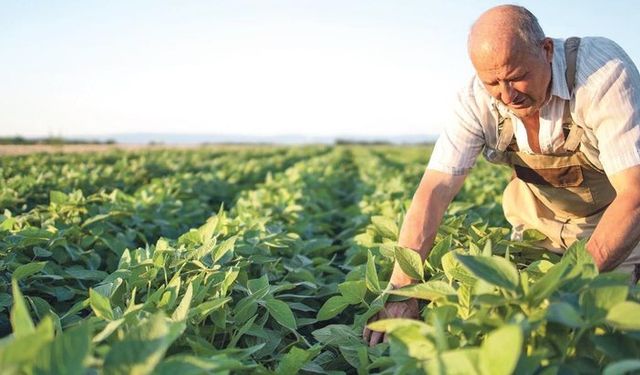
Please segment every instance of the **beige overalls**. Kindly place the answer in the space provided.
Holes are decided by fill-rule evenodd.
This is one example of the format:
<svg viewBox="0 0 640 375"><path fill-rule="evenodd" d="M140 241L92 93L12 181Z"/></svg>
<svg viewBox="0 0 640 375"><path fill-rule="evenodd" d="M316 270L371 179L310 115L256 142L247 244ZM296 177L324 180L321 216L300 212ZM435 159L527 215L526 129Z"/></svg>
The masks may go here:
<svg viewBox="0 0 640 375"><path fill-rule="evenodd" d="M615 197L616 193L600 165L596 165L584 154L588 150L593 160L597 160L597 149L583 136L584 130L571 119L569 101L566 101L563 118L563 128L565 139L562 152L551 154L531 154L519 151L515 138L511 118L502 116L496 107L498 122L496 149L487 148L484 153L488 161L506 163L514 168L515 176L505 189L503 197L503 206L505 217L513 225L512 238L517 239L525 229L536 229L548 237L540 245L551 251L561 253L577 240L590 237L605 210ZM566 80L571 93L575 85L576 58L580 38L569 38L565 43L565 52L567 63ZM638 245L629 256L616 270L632 274L632 278L637 280L636 265L640 264L640 245Z"/></svg>

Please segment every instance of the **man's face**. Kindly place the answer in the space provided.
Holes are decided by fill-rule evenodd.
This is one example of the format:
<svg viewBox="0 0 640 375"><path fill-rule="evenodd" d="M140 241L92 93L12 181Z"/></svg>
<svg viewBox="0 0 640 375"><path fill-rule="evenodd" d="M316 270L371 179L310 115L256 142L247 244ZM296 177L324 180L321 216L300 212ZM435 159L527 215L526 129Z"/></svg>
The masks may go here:
<svg viewBox="0 0 640 375"><path fill-rule="evenodd" d="M508 48L484 48L479 51L472 51L471 59L479 78L490 95L504 104L518 117L524 118L534 114L543 106L549 95L551 79L551 69L550 65L553 51L553 41L547 38L534 49L515 46Z"/></svg>

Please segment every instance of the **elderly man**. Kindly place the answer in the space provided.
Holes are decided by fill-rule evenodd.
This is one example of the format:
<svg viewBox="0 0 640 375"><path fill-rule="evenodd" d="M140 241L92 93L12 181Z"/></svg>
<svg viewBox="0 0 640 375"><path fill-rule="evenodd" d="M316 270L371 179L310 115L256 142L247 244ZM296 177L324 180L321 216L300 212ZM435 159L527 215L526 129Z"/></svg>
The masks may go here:
<svg viewBox="0 0 640 375"><path fill-rule="evenodd" d="M487 10L473 25L468 38L468 53L477 74L459 94L453 120L439 139L406 216L398 244L417 250L424 260L430 250L445 210L459 190L476 157L482 152L489 161L513 166L516 176L505 189L503 203L506 218L512 225L514 239L527 228L537 229L548 237L543 246L560 254L577 239L589 238L586 248L601 271L618 270L632 274L640 260L640 154L640 76L632 61L618 45L605 38L572 38L565 40L546 38L533 13L519 6L505 5ZM417 301L410 299L402 302L390 302L373 319L419 316ZM396 264L390 280L391 286L397 288L414 282ZM382 339L382 334L365 329L364 337L372 346Z"/></svg>

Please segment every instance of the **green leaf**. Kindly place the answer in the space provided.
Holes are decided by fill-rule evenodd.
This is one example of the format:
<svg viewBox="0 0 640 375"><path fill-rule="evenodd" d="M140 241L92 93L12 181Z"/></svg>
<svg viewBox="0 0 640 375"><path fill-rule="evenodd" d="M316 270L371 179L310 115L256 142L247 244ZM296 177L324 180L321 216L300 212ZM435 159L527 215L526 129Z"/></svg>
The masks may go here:
<svg viewBox="0 0 640 375"><path fill-rule="evenodd" d="M260 278L248 280L247 283L247 287L253 295L254 294L255 294L266 289L269 285L268 275L265 272Z"/></svg>
<svg viewBox="0 0 640 375"><path fill-rule="evenodd" d="M326 301L322 306L318 312L317 317L318 321L326 320L330 319L334 317L344 310L349 304L348 300L342 296L333 296Z"/></svg>
<svg viewBox="0 0 640 375"><path fill-rule="evenodd" d="M521 354L524 339L523 334L519 326L515 325L505 325L489 333L481 345L479 363L480 368L483 375L507 375L512 374L517 364Z"/></svg>
<svg viewBox="0 0 640 375"><path fill-rule="evenodd" d="M292 311L287 304L282 301L278 300L274 298L269 298L265 300L267 309L272 317L280 324L285 327L291 330L295 331L297 327L296 321Z"/></svg>
<svg viewBox="0 0 640 375"><path fill-rule="evenodd" d="M188 316L189 310L193 296L193 287L191 283L189 283L186 290L184 295L180 303L173 313L172 316L172 320L177 321L182 321L186 320Z"/></svg>
<svg viewBox="0 0 640 375"><path fill-rule="evenodd" d="M0 340L0 369L6 370L14 367L18 367L22 364L29 363L34 363L41 348L54 339L54 325L52 317L49 315L44 317L35 329L30 333L19 336L11 336Z"/></svg>
<svg viewBox="0 0 640 375"><path fill-rule="evenodd" d="M96 316L109 321L114 319L114 314L110 302L109 298L104 296L93 289L89 289L89 297L90 305Z"/></svg>
<svg viewBox="0 0 640 375"><path fill-rule="evenodd" d="M606 322L614 327L618 329L635 331L640 330L640 304L632 301L624 301L613 306L606 316Z"/></svg>
<svg viewBox="0 0 640 375"><path fill-rule="evenodd" d="M598 271L593 258L586 249L584 240L577 241L564 252L561 261L568 264L568 268L572 271L567 276L567 278L577 278L577 284L576 288L580 286L580 280L588 280L592 279L598 275Z"/></svg>
<svg viewBox="0 0 640 375"><path fill-rule="evenodd" d="M537 260L530 263L526 268L526 272L530 274L534 279L538 279L545 275L549 270L555 266L555 264L547 260Z"/></svg>
<svg viewBox="0 0 640 375"><path fill-rule="evenodd" d="M389 319L384 319L373 322L366 326L373 331L389 333L401 327L412 327L412 329L417 330L424 334L433 332L434 328L428 325L423 322L413 319L399 318L393 318Z"/></svg>
<svg viewBox="0 0 640 375"><path fill-rule="evenodd" d="M399 325L389 328L387 332L392 350L391 351L391 357L398 357L395 350L397 348L403 348L403 357L405 349L406 353L411 359L422 360L430 360L436 358L438 351L433 339L434 329L423 324L419 325L413 324ZM402 360L400 360L396 363L400 364Z"/></svg>
<svg viewBox="0 0 640 375"><path fill-rule="evenodd" d="M484 247L483 246L482 255L487 257L491 257L493 253L492 244L491 240L489 239L487 239L487 240Z"/></svg>
<svg viewBox="0 0 640 375"><path fill-rule="evenodd" d="M395 258L399 265L402 270L406 275L415 280L424 280L424 269L421 257L417 252L408 248L397 246L395 250Z"/></svg>
<svg viewBox="0 0 640 375"><path fill-rule="evenodd" d="M369 250L367 256L367 262L365 276L366 284L368 289L372 292L376 293L380 293L381 291L380 285L375 265L375 258Z"/></svg>
<svg viewBox="0 0 640 375"><path fill-rule="evenodd" d="M26 264L17 267L16 269L11 276L11 277L17 281L41 271L45 266L47 262L34 262Z"/></svg>
<svg viewBox="0 0 640 375"><path fill-rule="evenodd" d="M510 262L502 257L494 256L490 257L478 256L469 256L456 254L458 260L471 272L477 277L499 287L513 291L518 288L520 279L516 267Z"/></svg>
<svg viewBox="0 0 640 375"><path fill-rule="evenodd" d="M568 269L568 264L562 262L555 265L529 289L529 295L527 296L532 303L537 304L550 296L558 287L563 278L566 274Z"/></svg>
<svg viewBox="0 0 640 375"><path fill-rule="evenodd" d="M334 347L342 345L358 344L363 342L360 336L361 332L357 334L352 327L341 324L331 324L312 332L313 337L319 342L325 345Z"/></svg>
<svg viewBox="0 0 640 375"><path fill-rule="evenodd" d="M390 290L386 293L431 301L456 295L455 289L446 282L439 280L431 280L424 283L412 285L398 289Z"/></svg>
<svg viewBox="0 0 640 375"><path fill-rule="evenodd" d="M178 240L178 244L181 245L188 245L186 246L193 245L201 245L202 243L202 236L200 232L199 233L197 229L191 229L190 231L186 232L179 237Z"/></svg>
<svg viewBox="0 0 640 375"><path fill-rule="evenodd" d="M628 359L609 364L604 368L603 375L614 375L625 374L630 373L636 370L640 370L640 359Z"/></svg>
<svg viewBox="0 0 640 375"><path fill-rule="evenodd" d="M368 358L367 347L361 344L359 345L350 345L348 346L344 345L339 347L339 351L342 356L347 363L351 366L358 370L358 374L365 374L370 372L367 370Z"/></svg>
<svg viewBox="0 0 640 375"><path fill-rule="evenodd" d="M194 317L198 320L201 320L207 317L208 315L224 306L227 302L231 301L231 297L227 297L223 298L216 298L212 300L206 301L200 304L195 307L188 310L188 317Z"/></svg>
<svg viewBox="0 0 640 375"><path fill-rule="evenodd" d="M442 267L446 276L450 281L454 280L458 280L464 284L471 286L475 284L477 279L474 275L467 270L457 258L456 255L459 253L453 252L447 252L442 258Z"/></svg>
<svg viewBox="0 0 640 375"><path fill-rule="evenodd" d="M91 349L90 330L90 325L87 323L83 323L66 331L57 337L40 351L37 358L34 372L37 374L67 374L71 375L76 374L80 375L86 373L85 361Z"/></svg>
<svg viewBox="0 0 640 375"><path fill-rule="evenodd" d="M250 295L242 299L235 305L233 310L232 310L236 324L239 324L246 321L255 315L258 308L258 304L255 297Z"/></svg>
<svg viewBox="0 0 640 375"><path fill-rule="evenodd" d="M18 286L18 282L14 279L12 281L13 305L11 311L11 323L14 336L20 338L34 332L35 327L28 310L23 296Z"/></svg>
<svg viewBox="0 0 640 375"><path fill-rule="evenodd" d="M579 328L583 327L585 323L578 312L569 304L565 302L554 302L548 307L547 312L547 319L552 322L558 323L573 328Z"/></svg>
<svg viewBox="0 0 640 375"><path fill-rule="evenodd" d="M468 375L476 375L480 374L480 370L476 367L478 363L479 349L475 348L465 348L448 351L438 355L437 359L430 360L424 364L428 374L445 374Z"/></svg>
<svg viewBox="0 0 640 375"><path fill-rule="evenodd" d="M209 218L206 223L197 229L199 236L200 234L201 241L205 241L213 238L215 233L219 230L219 226L224 219L223 216L217 216L217 215Z"/></svg>
<svg viewBox="0 0 640 375"><path fill-rule="evenodd" d="M6 293L0 293L0 308L4 307L8 307L12 305L12 298L10 294ZM0 309L1 312L4 309Z"/></svg>
<svg viewBox="0 0 640 375"><path fill-rule="evenodd" d="M238 341L253 325L253 324L257 317L257 315L253 315L251 318L244 322L244 323L235 333L231 339L227 347L227 348L231 348L235 347Z"/></svg>
<svg viewBox="0 0 640 375"><path fill-rule="evenodd" d="M139 324L129 331L121 341L114 342L106 356L103 370L106 375L118 374L151 374L156 366L161 360L169 346L177 336L175 330L162 313L157 313Z"/></svg>
<svg viewBox="0 0 640 375"><path fill-rule="evenodd" d="M155 368L153 372L154 375L187 375L216 374L224 374L236 370L238 373L247 372L251 367L244 364L236 359L230 358L225 354L218 354L207 358L185 355L177 355L166 359Z"/></svg>
<svg viewBox="0 0 640 375"><path fill-rule="evenodd" d="M92 342L97 343L101 342L102 341L108 337L125 322L125 318L120 318L122 319L113 320L109 322L108 323L97 335L93 337Z"/></svg>
<svg viewBox="0 0 640 375"><path fill-rule="evenodd" d="M90 270L75 266L65 269L65 272L74 279L85 280L95 280L100 281L105 279L108 275L106 272L97 270Z"/></svg>
<svg viewBox="0 0 640 375"><path fill-rule="evenodd" d="M68 202L69 198L66 194L60 191L51 190L49 193L50 201L50 203L57 204L63 204L67 202Z"/></svg>
<svg viewBox="0 0 640 375"><path fill-rule="evenodd" d="M428 256L428 260L430 264L434 267L438 269L442 269L443 265L442 264L442 260L443 256L449 252L451 247L452 241L452 236L448 236L437 243L431 250Z"/></svg>
<svg viewBox="0 0 640 375"><path fill-rule="evenodd" d="M541 232L535 229L525 229L523 233L523 241L527 241L536 242L546 240L547 236Z"/></svg>
<svg viewBox="0 0 640 375"><path fill-rule="evenodd" d="M219 260L230 251L234 249L236 238L238 237L234 236L217 245L213 252L212 259L213 257L213 262L215 263Z"/></svg>
<svg viewBox="0 0 640 375"><path fill-rule="evenodd" d="M165 290L160 300L157 304L157 307L164 310L173 308L178 296L182 281L182 279L179 271L177 271L169 282L165 287Z"/></svg>
<svg viewBox="0 0 640 375"><path fill-rule="evenodd" d="M608 312L616 305L626 300L629 288L627 284L623 284L621 285L608 285L597 287L590 287L580 295L580 307L586 319L590 322L597 323L606 317Z"/></svg>
<svg viewBox="0 0 640 375"><path fill-rule="evenodd" d="M295 347L292 347L290 351L283 357L276 370L276 374L295 374L308 362L314 358L317 354L319 350L317 349L313 349L306 350Z"/></svg>
<svg viewBox="0 0 640 375"><path fill-rule="evenodd" d="M338 285L338 289L342 295L347 301L350 304L357 304L363 302L367 290L366 281L362 280L358 280L356 281L347 281L342 283Z"/></svg>
<svg viewBox="0 0 640 375"><path fill-rule="evenodd" d="M393 220L383 216L372 216L371 220L377 232L381 234L382 237L393 240L397 240L399 230L397 224Z"/></svg>

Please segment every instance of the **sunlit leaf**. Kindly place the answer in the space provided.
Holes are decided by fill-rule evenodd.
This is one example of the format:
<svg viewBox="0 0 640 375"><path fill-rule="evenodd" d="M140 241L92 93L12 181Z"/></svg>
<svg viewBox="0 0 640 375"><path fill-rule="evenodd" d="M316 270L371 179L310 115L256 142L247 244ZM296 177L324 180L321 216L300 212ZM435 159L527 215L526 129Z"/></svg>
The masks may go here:
<svg viewBox="0 0 640 375"><path fill-rule="evenodd" d="M400 267L406 275L415 280L424 280L424 269L421 257L417 252L411 249L403 247L398 246L395 250L395 258L398 263Z"/></svg>
<svg viewBox="0 0 640 375"><path fill-rule="evenodd" d="M504 258L496 256L489 257L479 256L469 256L457 254L457 259L477 277L499 287L514 291L519 287L519 275L517 270L513 264Z"/></svg>
<svg viewBox="0 0 640 375"><path fill-rule="evenodd" d="M14 279L12 281L13 303L11 311L11 325L13 330L13 334L18 338L23 337L35 331L35 327L26 305L24 298L18 286L18 282Z"/></svg>
<svg viewBox="0 0 640 375"><path fill-rule="evenodd" d="M487 375L507 375L512 374L517 364L522 352L522 347L524 339L523 334L519 326L515 325L506 325L490 332L484 340L480 349L479 364L482 374Z"/></svg>
<svg viewBox="0 0 640 375"><path fill-rule="evenodd" d="M25 264L18 267L16 269L12 274L11 277L17 281L34 274L39 272L46 266L47 262L33 262L31 263Z"/></svg>
<svg viewBox="0 0 640 375"><path fill-rule="evenodd" d="M632 301L626 301L617 304L610 309L606 316L606 322L616 328L623 330L640 330L640 308L640 304Z"/></svg>

